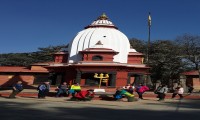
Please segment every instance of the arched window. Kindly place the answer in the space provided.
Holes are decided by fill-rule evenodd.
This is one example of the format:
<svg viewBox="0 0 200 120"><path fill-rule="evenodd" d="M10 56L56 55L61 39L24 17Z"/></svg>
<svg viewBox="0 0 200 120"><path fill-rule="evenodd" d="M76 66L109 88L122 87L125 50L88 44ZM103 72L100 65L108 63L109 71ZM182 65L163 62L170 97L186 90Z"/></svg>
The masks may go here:
<svg viewBox="0 0 200 120"><path fill-rule="evenodd" d="M98 55L94 56L92 58L93 61L102 61L103 59L103 57Z"/></svg>

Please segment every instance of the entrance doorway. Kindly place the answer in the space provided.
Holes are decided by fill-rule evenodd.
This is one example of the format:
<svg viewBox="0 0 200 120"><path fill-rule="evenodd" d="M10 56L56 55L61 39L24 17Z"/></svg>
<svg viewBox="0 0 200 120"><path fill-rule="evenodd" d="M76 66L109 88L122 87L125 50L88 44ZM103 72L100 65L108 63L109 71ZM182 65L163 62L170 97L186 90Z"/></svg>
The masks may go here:
<svg viewBox="0 0 200 120"><path fill-rule="evenodd" d="M100 83L100 79L98 78L94 78L94 74L96 73L83 73L81 76L82 79L85 79L85 85L90 86L98 86ZM110 86L111 81L110 83L110 76L107 81L108 82L103 82L107 80L104 79L103 81L102 79L101 86ZM100 74L99 72L98 74ZM106 72L105 74L107 74Z"/></svg>

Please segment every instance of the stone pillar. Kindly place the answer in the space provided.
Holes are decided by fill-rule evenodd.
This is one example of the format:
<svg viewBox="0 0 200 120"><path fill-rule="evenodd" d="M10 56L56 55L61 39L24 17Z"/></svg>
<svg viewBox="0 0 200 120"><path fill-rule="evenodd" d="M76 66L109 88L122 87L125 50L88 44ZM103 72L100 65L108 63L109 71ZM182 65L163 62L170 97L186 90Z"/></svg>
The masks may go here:
<svg viewBox="0 0 200 120"><path fill-rule="evenodd" d="M147 80L148 82L147 78L148 80L147 75L142 75L142 78L144 82L143 83L146 87L147 85Z"/></svg>
<svg viewBox="0 0 200 120"><path fill-rule="evenodd" d="M112 76L110 80L112 80L110 82L110 86L111 86L115 87L116 85L116 72L115 72L111 74Z"/></svg>
<svg viewBox="0 0 200 120"><path fill-rule="evenodd" d="M81 80L81 71L77 70L77 72L75 82L80 84Z"/></svg>
<svg viewBox="0 0 200 120"><path fill-rule="evenodd" d="M127 84L131 83L130 82L130 78L131 78L129 73L128 72Z"/></svg>

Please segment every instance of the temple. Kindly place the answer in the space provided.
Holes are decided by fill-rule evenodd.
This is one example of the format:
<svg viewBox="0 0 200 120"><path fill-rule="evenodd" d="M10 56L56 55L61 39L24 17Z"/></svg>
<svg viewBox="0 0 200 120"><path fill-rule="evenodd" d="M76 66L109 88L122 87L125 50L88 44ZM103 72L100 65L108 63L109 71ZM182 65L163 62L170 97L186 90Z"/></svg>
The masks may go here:
<svg viewBox="0 0 200 120"><path fill-rule="evenodd" d="M117 27L113 24L105 14L103 14L95 20L89 25L85 27L85 29L79 32L69 44L68 50L59 52L54 55L54 63L48 64L50 65L46 67L50 72L55 73L57 80L55 81L66 81L69 83L78 82L82 86L97 86L100 82L100 78L94 76L96 72L96 76L100 75L101 73L105 76L107 73L109 77L102 81L101 85L107 87L125 86L128 83L134 84L138 84L145 81L146 77L148 73L149 69L143 62L143 54L138 52L133 48L132 48L126 35L119 31Z"/></svg>
<svg viewBox="0 0 200 120"><path fill-rule="evenodd" d="M144 83L149 72L149 68L143 62L144 57L142 53L137 52L134 48L132 48L126 35L121 32L110 20L104 13L89 25L79 32L69 44L68 49L64 51L60 51L54 54L54 61L50 63L42 64L38 63L31 66L31 69L27 70L26 68L18 72L13 70L5 72L2 68L0 77L1 79L1 84L4 84L14 77L16 73L20 79L30 85L40 82L39 77L41 80L50 79L52 84L59 84L65 81L71 84L75 82L80 83L81 86L88 87L95 87L101 84L101 87L112 87L123 86L128 83L136 85L140 83ZM28 79L23 79L23 75L29 75Z"/></svg>

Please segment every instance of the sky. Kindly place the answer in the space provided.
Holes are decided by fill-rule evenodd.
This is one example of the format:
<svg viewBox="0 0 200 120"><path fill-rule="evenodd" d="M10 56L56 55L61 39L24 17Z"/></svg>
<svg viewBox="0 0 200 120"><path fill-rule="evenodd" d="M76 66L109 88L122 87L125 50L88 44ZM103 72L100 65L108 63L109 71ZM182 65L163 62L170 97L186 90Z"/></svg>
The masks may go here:
<svg viewBox="0 0 200 120"><path fill-rule="evenodd" d="M0 0L0 53L16 53L33 52L38 51L38 47L44 47L68 44L76 35L80 31L84 29L84 27L90 24L95 20L104 12L109 18L119 29L122 32L129 38L135 38L147 41L148 37L148 26L147 21L149 12L151 12L152 23L151 30L151 41L156 40L174 40L178 36L188 33L194 35L200 35L200 0Z"/></svg>

